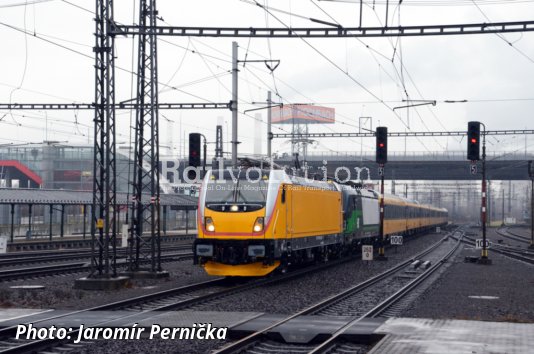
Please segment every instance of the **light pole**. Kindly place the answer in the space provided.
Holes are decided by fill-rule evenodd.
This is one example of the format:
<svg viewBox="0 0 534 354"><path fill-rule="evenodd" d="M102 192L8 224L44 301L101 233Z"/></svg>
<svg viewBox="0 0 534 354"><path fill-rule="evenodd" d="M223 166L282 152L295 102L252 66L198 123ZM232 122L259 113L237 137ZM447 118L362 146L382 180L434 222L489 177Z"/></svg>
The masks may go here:
<svg viewBox="0 0 534 354"><path fill-rule="evenodd" d="M272 92L268 90L267 101L265 102L252 102L252 104L266 104L266 107L256 108L244 111L246 113L259 110L268 109L267 114L267 158L271 167L272 167L272 142L273 138L272 127L272 107L282 107L284 103L273 103L272 98Z"/></svg>
<svg viewBox="0 0 534 354"><path fill-rule="evenodd" d="M238 63L259 62L264 63L272 73L277 68L280 63L280 60L238 60L238 46L237 42L232 42L232 99L231 103L232 121L232 164L233 168L237 168L238 162L238 144L240 143L238 140L238 71Z"/></svg>

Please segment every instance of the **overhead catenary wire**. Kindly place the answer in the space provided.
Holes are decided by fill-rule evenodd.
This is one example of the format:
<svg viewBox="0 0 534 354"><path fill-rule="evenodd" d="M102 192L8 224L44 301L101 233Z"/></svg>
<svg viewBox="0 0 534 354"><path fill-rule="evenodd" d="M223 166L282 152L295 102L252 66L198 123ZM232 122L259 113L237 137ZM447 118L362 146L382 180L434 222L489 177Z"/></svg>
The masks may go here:
<svg viewBox="0 0 534 354"><path fill-rule="evenodd" d="M300 39L314 51L322 57L328 62L352 81L370 95L391 111L394 116L407 128L409 128L399 115L391 107L353 76L343 70L340 66L310 43L309 41L302 37L298 35L298 32L293 34ZM259 5L256 1L256 5L260 7L267 12L280 23L289 30L292 31L292 29L288 27L286 23L280 19L266 8L260 4ZM430 151L424 142L419 139L418 140L427 151Z"/></svg>
<svg viewBox="0 0 534 354"><path fill-rule="evenodd" d="M27 69L28 65L28 55L29 57L28 48L28 43L26 26L27 12L27 7L28 3L26 0L23 13L24 19L23 21L24 25L24 46L25 50L24 61L24 66L21 78L19 83L18 86L11 91L9 97L9 103L12 103L13 94L23 86L26 76ZM13 120L14 120L13 116L10 111L10 115ZM4 116L0 118L1 121L5 116L4 114Z"/></svg>
<svg viewBox="0 0 534 354"><path fill-rule="evenodd" d="M403 5L407 6L422 7L444 7L467 6L471 5L471 0L403 0ZM506 5L526 3L533 3L534 0L481 0L482 5ZM377 5L386 5L388 0L364 0L363 3L368 6L373 7ZM330 2L346 3L355 4L359 4L361 0L319 0L317 1Z"/></svg>
<svg viewBox="0 0 534 354"><path fill-rule="evenodd" d="M349 126L351 125L343 122L340 122L340 123L345 125ZM381 104L381 102L373 102L371 103L376 103ZM176 86L181 87L182 87L184 86L178 85ZM292 17L294 15L296 15L292 13ZM401 72L402 70L402 64L401 66ZM383 102L387 102L389 101L385 101ZM252 51L249 52L252 53ZM379 3L378 1L377 4ZM65 0L64 2L66 2ZM386 70L385 72L387 72ZM170 90L172 90L171 88ZM382 96L381 98L383 98Z"/></svg>
<svg viewBox="0 0 534 354"><path fill-rule="evenodd" d="M514 45L512 42L508 41L504 35L499 33L495 33L495 35L505 42L522 56L532 63L534 63L534 59L529 56ZM471 0L472 2L482 15L490 22L492 21L490 19L480 7L475 0Z"/></svg>
<svg viewBox="0 0 534 354"><path fill-rule="evenodd" d="M92 60L95 60L92 56L58 43L48 39L44 38L38 34L34 35L33 37L59 47L66 50L77 54ZM164 83L158 82L159 85L169 88L169 89L177 91L189 96L193 97L208 103L214 103L214 101L199 96L186 91L182 90L177 87L171 85L167 85ZM7 27L20 32L28 34L26 31L15 26L10 25L0 21L0 25ZM116 69L130 74L132 73L132 71L116 65ZM135 76L138 73L133 72Z"/></svg>

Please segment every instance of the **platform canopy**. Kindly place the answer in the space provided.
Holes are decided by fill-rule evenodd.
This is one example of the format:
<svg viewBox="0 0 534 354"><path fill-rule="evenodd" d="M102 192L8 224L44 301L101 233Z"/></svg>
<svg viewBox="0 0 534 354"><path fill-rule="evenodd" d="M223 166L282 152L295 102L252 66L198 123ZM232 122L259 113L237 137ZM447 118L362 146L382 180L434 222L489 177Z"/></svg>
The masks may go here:
<svg viewBox="0 0 534 354"><path fill-rule="evenodd" d="M59 205L63 204L68 205L88 205L92 204L92 191L56 190L34 189L6 188L0 188L0 204L43 204L48 205L52 204ZM160 194L160 204L163 206L170 206L174 209L197 209L198 198L179 194ZM128 199L129 196L125 193L117 193L117 205L126 205L130 203ZM143 195L142 202L146 204L150 203L151 199L149 195Z"/></svg>

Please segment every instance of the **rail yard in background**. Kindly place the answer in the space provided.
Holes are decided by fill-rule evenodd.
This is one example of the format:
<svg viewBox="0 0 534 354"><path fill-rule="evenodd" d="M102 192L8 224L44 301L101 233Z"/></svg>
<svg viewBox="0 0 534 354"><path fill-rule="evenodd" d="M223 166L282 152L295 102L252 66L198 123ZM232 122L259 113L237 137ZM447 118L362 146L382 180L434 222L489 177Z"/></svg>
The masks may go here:
<svg viewBox="0 0 534 354"><path fill-rule="evenodd" d="M93 9L78 1L15 1L0 8L24 11L24 29L0 20L1 27L24 35L25 57L23 80L0 102L0 124L27 118L44 120L44 141L7 139L0 146L0 353L113 353L150 352L173 353L459 353L490 352L530 353L534 345L534 310L531 305L534 276L534 154L527 140L534 134L529 123L478 115L466 109L461 121L441 122L435 107L491 103L513 105L534 100L530 98L425 99L408 70L409 41L494 37L531 64L533 53L517 44L534 30L534 21L512 18L492 22L484 9L528 8L534 1L414 1L310 1L309 5L240 0L235 5L260 9L265 26L235 20L230 26L173 26L163 18L176 15L168 8L188 6L143 0L127 5L107 0L95 0ZM52 81L46 104L25 86L29 40L40 41L93 60L94 101L64 99L54 94ZM79 42L41 34L36 21L37 7L68 6L93 17L91 55L74 48ZM405 21L400 12L431 6L472 8L487 21L432 23ZM380 94L350 62L349 39L365 47L378 67ZM83 142L49 139L49 126L66 123L51 114L74 116L74 135L83 136ZM344 102L346 88L330 72L320 75L321 66L307 68L317 58L351 83L357 102ZM339 4L357 12L357 25L341 25L330 12ZM160 47L169 45L184 55L173 75L164 64L177 59ZM342 43L346 46L343 66L336 51L322 50L318 43ZM196 75L185 56L192 56L211 73L206 79ZM211 91L190 93L188 87L206 83L219 89L213 100ZM287 75L283 63L313 53ZM499 92L497 87L472 74L485 90ZM417 62L421 68L441 58L421 57ZM317 96L295 90L303 84L318 91ZM382 89L383 74L394 83L394 90ZM177 74L191 75L191 81L173 84ZM26 16L30 8L34 15L33 34L29 29ZM20 90L32 93L22 102L12 96ZM257 40L268 44L268 50L257 49ZM383 68L382 59L394 68L392 74ZM249 67L262 66L261 75ZM386 51L378 41L392 45ZM315 16L299 14L304 8ZM317 76L303 80L298 74ZM225 52L214 46L222 41ZM81 123L87 113L89 124Z"/></svg>

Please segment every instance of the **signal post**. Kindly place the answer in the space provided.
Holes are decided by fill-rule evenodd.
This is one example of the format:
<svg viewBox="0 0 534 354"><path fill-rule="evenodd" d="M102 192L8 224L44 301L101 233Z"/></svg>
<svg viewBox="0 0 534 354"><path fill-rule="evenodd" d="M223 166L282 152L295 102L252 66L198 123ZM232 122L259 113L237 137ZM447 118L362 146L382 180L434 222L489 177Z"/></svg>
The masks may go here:
<svg viewBox="0 0 534 354"><path fill-rule="evenodd" d="M486 168L485 163L486 158L485 135L485 125L479 122L471 121L473 122L468 122L467 156L468 160L471 160L472 164L476 164L476 161L480 160L480 126L484 126L484 133L482 136L482 186L481 209L481 217L482 235L483 239L482 244L482 251L481 256L478 260L478 264L486 264L488 265L492 263L488 256L487 240L486 235L487 210L486 193L487 193L486 186Z"/></svg>
<svg viewBox="0 0 534 354"><path fill-rule="evenodd" d="M380 202L380 218L379 231L380 245L377 260L387 260L387 257L385 255L385 246L384 223L384 214L385 210L384 199L384 180L385 170L384 166L387 161L387 127L376 127L376 161L379 166L379 174L381 177L381 182L380 193L381 197Z"/></svg>

